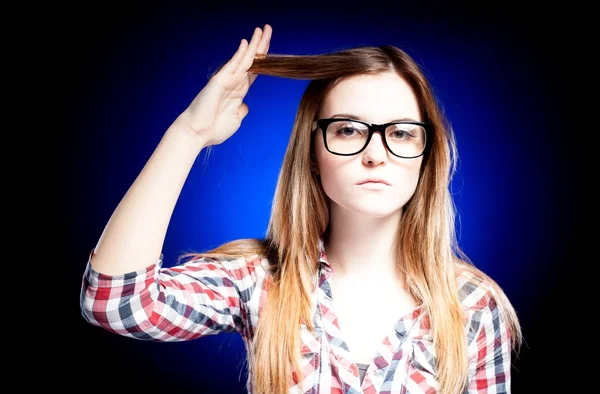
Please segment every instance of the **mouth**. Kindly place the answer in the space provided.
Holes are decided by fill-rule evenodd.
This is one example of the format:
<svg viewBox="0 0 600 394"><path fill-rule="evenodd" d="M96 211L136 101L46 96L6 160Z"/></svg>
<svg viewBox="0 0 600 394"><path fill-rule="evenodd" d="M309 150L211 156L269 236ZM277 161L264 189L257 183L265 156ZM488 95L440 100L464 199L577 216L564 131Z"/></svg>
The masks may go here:
<svg viewBox="0 0 600 394"><path fill-rule="evenodd" d="M381 180L365 180L367 181L362 181L356 184L359 185L383 185L390 186L390 184L385 181Z"/></svg>

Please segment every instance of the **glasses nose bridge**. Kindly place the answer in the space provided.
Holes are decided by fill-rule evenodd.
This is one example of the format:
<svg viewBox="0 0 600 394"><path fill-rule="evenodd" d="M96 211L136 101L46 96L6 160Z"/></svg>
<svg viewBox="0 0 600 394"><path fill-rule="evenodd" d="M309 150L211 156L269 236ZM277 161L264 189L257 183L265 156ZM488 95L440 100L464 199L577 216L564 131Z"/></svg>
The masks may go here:
<svg viewBox="0 0 600 394"><path fill-rule="evenodd" d="M386 135L384 134L385 130L385 125L375 124L370 124L369 127L371 131L372 134L375 133L379 132L382 137L383 137Z"/></svg>
<svg viewBox="0 0 600 394"><path fill-rule="evenodd" d="M382 124L371 124L369 125L368 125L370 133L369 139L369 143L375 133L379 133L383 144L387 145L386 141L385 136L386 125Z"/></svg>
<svg viewBox="0 0 600 394"><path fill-rule="evenodd" d="M385 138L385 133L386 125L376 124L370 124L369 126L368 124L370 134L367 143L367 145L369 145L371 141L373 136L375 133L379 133L381 138L381 141L386 149L387 147L387 142Z"/></svg>
<svg viewBox="0 0 600 394"><path fill-rule="evenodd" d="M373 136L375 133L379 133L380 135L381 140L381 144L386 152L389 151L389 150L385 136L385 133L386 125L374 124L370 124L368 125L369 131L369 135L366 143L364 148L367 149L372 145Z"/></svg>

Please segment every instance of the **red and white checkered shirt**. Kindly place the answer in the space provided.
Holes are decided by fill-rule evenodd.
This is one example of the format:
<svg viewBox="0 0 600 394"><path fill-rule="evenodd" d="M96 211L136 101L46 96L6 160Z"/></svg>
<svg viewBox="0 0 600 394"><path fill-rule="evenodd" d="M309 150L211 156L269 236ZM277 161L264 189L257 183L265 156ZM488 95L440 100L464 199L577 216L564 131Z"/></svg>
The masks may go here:
<svg viewBox="0 0 600 394"><path fill-rule="evenodd" d="M160 260L145 269L121 275L109 276L95 271L88 262L82 282L81 305L83 317L90 323L124 336L151 341L182 341L225 332L240 332L248 351L259 317L259 309L266 299L270 277L266 270L267 262L265 258L212 259L204 258L169 268L162 267L162 255ZM417 393L437 393L439 388L434 369L436 353L433 347L428 316L421 306L400 318L383 339L361 383L357 366L350 353L332 306L330 281L333 271L327 260L321 241L318 285L313 293L315 331L311 332L301 323L300 330L302 343L300 365L304 374L304 381L290 388L289 393L346 393L350 394ZM469 379L467 393L510 393L511 347L507 327L494 300L491 296L489 283L482 282L465 272L458 278L461 289L461 302L469 317L465 330L468 342L469 360ZM253 392L253 367L249 365L247 387L249 393Z"/></svg>

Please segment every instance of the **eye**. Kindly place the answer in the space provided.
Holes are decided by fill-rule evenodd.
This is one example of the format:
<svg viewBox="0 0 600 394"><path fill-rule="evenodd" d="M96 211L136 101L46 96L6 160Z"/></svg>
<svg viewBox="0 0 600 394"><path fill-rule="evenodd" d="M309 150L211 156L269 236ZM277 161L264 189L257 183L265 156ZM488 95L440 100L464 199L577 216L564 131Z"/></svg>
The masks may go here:
<svg viewBox="0 0 600 394"><path fill-rule="evenodd" d="M420 126L409 124L396 124L388 127L388 136L394 139L408 139L416 137L420 128Z"/></svg>
<svg viewBox="0 0 600 394"><path fill-rule="evenodd" d="M393 131L391 134L392 137L396 139L402 139L407 133L404 131Z"/></svg>
<svg viewBox="0 0 600 394"><path fill-rule="evenodd" d="M342 120L343 121L335 121L330 124L327 130L328 134L338 137L345 138L362 137L366 136L368 132L368 128L361 124L354 122Z"/></svg>
<svg viewBox="0 0 600 394"><path fill-rule="evenodd" d="M357 130L351 127L347 126L343 126L336 131L336 134L340 134L346 136L350 136L354 133L358 131Z"/></svg>

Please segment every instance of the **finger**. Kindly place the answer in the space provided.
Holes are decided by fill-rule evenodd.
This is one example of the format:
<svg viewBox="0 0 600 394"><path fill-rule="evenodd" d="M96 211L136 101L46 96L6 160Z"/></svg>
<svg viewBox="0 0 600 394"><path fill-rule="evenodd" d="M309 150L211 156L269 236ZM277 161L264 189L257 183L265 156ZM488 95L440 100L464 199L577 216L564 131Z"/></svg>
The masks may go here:
<svg viewBox="0 0 600 394"><path fill-rule="evenodd" d="M265 24L260 42L257 49L257 54L265 54L268 52L270 41L272 34L272 29L270 25L269 24Z"/></svg>
<svg viewBox="0 0 600 394"><path fill-rule="evenodd" d="M272 34L272 29L269 24L265 24L262 37L257 49L256 57L259 55L266 55L268 51ZM249 86L251 86L258 76L258 74L254 73L250 73L249 78L248 76L249 82Z"/></svg>
<svg viewBox="0 0 600 394"><path fill-rule="evenodd" d="M238 48L234 55L233 54L232 58L221 68L227 71L231 71L235 72L239 67L244 55L245 55L248 44L247 39L242 39Z"/></svg>
<svg viewBox="0 0 600 394"><path fill-rule="evenodd" d="M247 50L241 62L240 70L244 72L249 69L254 59L259 42L262 35L262 30L258 27L254 29L254 33L250 42Z"/></svg>
<svg viewBox="0 0 600 394"><path fill-rule="evenodd" d="M248 77L249 81L249 86L251 86L256 79L258 75L257 73L250 73Z"/></svg>
<svg viewBox="0 0 600 394"><path fill-rule="evenodd" d="M242 103L238 111L238 117L240 121L244 119L248 113L249 111L247 104L243 103Z"/></svg>

